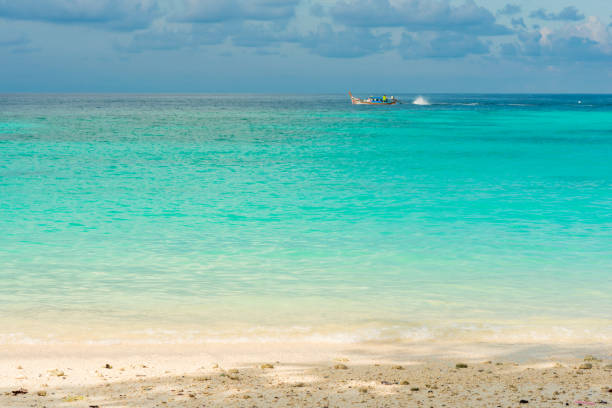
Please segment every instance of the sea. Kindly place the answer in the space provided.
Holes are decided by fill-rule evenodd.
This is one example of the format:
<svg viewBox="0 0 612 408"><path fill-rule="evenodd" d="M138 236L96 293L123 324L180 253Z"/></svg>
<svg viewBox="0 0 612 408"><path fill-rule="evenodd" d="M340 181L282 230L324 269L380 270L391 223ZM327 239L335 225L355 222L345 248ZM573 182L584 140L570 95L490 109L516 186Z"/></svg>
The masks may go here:
<svg viewBox="0 0 612 408"><path fill-rule="evenodd" d="M612 341L612 95L396 94L401 103L391 106L352 106L347 95L154 94L0 95L0 344L273 342L304 341L337 343L443 341L579 344Z"/></svg>

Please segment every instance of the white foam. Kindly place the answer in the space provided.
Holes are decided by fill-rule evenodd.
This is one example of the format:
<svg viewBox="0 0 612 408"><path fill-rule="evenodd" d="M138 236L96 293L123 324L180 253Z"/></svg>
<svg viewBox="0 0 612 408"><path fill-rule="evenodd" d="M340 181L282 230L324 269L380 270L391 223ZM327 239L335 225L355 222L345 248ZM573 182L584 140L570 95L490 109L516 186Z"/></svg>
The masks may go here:
<svg viewBox="0 0 612 408"><path fill-rule="evenodd" d="M418 96L412 103L415 105L430 105L430 104L424 97L420 96Z"/></svg>

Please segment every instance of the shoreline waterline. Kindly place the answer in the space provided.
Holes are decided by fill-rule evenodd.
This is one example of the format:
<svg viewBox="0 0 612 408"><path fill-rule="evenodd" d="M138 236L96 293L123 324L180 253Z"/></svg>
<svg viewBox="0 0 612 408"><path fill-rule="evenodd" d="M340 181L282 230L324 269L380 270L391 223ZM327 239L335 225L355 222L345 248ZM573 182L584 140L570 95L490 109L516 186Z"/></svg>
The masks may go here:
<svg viewBox="0 0 612 408"><path fill-rule="evenodd" d="M601 344L612 344L612 323L608 320L587 319L556 321L539 319L512 321L479 321L415 322L411 324L396 322L367 322L360 324L337 324L328 323L317 325L298 324L268 325L232 321L160 326L147 321L133 321L96 323L92 321L28 321L17 319L3 319L3 327L0 331L0 346L40 345L59 346L66 345L98 346L111 345L123 346L138 345L177 345L208 346L218 344L242 344L260 345L312 343L345 346L364 343L406 345L417 344L421 342L466 344L487 344L493 346L500 344L539 344L546 347L561 346L568 348Z"/></svg>

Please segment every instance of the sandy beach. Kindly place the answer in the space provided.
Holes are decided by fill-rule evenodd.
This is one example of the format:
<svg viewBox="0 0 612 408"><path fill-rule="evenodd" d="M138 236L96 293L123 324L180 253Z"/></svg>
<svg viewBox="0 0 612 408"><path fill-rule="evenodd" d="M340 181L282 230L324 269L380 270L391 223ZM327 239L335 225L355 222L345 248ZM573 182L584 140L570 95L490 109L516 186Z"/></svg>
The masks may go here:
<svg viewBox="0 0 612 408"><path fill-rule="evenodd" d="M604 344L583 349L536 345L477 345L455 344L438 345L358 344L225 344L189 346L185 345L101 346L66 345L56 346L25 345L2 347L0 359L0 407L291 407L348 407L359 406L402 407L407 406L428 407L601 406L612 404L612 350ZM579 354L590 350L597 354Z"/></svg>

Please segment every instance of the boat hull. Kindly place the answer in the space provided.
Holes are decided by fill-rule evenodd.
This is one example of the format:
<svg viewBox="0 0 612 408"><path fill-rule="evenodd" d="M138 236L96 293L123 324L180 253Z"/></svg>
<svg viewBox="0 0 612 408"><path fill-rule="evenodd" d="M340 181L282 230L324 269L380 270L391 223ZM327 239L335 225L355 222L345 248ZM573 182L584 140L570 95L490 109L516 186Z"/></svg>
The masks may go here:
<svg viewBox="0 0 612 408"><path fill-rule="evenodd" d="M392 105L397 103L397 101L395 100L388 102L370 102L356 98L351 99L353 105Z"/></svg>
<svg viewBox="0 0 612 408"><path fill-rule="evenodd" d="M357 105L393 105L397 103L398 102L396 99L392 99L387 102L376 102L369 100L365 99L361 99L353 96L351 92L349 92L349 95L351 99L352 104Z"/></svg>

